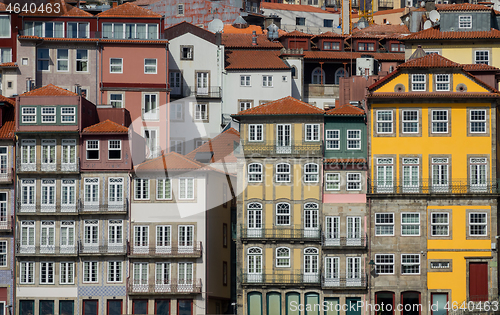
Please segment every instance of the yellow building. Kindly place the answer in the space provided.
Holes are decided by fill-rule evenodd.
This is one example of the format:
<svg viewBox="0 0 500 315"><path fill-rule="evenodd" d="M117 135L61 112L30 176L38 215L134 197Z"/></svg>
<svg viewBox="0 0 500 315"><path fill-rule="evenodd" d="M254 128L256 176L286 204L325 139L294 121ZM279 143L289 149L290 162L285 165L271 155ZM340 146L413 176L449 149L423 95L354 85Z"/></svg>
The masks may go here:
<svg viewBox="0 0 500 315"><path fill-rule="evenodd" d="M497 232L497 199L498 194L496 156L497 109L500 93L466 71L463 66L435 53L419 58L413 58L398 67L396 71L369 87L369 121L371 173L369 200L371 208L372 231L370 236L372 257L375 267L370 289L374 301L394 304L423 304L422 314L431 314L428 304L437 305L437 314L444 310L446 302L460 306L464 302L490 301L498 296L496 236ZM400 314L415 314L403 310Z"/></svg>

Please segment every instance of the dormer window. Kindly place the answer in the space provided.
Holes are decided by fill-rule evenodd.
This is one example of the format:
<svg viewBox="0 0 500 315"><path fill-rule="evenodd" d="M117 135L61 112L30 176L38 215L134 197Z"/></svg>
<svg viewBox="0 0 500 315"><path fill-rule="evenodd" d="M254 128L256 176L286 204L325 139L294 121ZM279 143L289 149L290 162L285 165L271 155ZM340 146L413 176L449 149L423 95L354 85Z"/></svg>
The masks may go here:
<svg viewBox="0 0 500 315"><path fill-rule="evenodd" d="M340 50L340 43L338 42L331 42L327 41L329 42L323 42L323 49L326 50Z"/></svg>
<svg viewBox="0 0 500 315"><path fill-rule="evenodd" d="M374 43L366 42L362 42L358 43L358 51L374 51L375 49L375 45Z"/></svg>
<svg viewBox="0 0 500 315"><path fill-rule="evenodd" d="M426 91L426 78L425 74L412 74L412 91Z"/></svg>
<svg viewBox="0 0 500 315"><path fill-rule="evenodd" d="M463 16L459 16L459 29L471 29L472 27L472 16L470 15L465 15Z"/></svg>
<svg viewBox="0 0 500 315"><path fill-rule="evenodd" d="M449 91L450 89L450 75L448 74L436 74L435 78L436 82L436 91Z"/></svg>
<svg viewBox="0 0 500 315"><path fill-rule="evenodd" d="M390 51L393 52L405 52L405 48L404 44L400 43L392 43L390 47Z"/></svg>

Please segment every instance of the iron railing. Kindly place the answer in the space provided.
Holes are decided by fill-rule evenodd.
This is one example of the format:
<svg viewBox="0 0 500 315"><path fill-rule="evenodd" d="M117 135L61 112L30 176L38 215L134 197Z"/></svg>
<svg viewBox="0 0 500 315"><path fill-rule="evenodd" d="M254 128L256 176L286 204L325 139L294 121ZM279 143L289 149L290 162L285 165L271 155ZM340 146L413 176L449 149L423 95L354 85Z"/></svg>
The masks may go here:
<svg viewBox="0 0 500 315"><path fill-rule="evenodd" d="M59 160L55 163L39 163L41 162L33 163L22 163L20 158L17 159L17 172L25 173L36 172L48 173L52 172L73 173L78 173L80 170L80 161L78 158L75 163L61 163Z"/></svg>
<svg viewBox="0 0 500 315"><path fill-rule="evenodd" d="M20 242L16 242L16 254L20 256L45 255L50 255L50 256L54 255L61 256L59 255L68 256L76 256L78 253L78 248L77 244L73 245L64 246L60 245L24 245Z"/></svg>
<svg viewBox="0 0 500 315"><path fill-rule="evenodd" d="M245 154L275 155L278 156L294 155L305 156L318 156L322 155L322 151L323 143L320 141L313 141L309 142L303 141L288 141L284 142L272 141L243 141L243 149Z"/></svg>
<svg viewBox="0 0 500 315"><path fill-rule="evenodd" d="M321 284L321 277L319 272L315 273L309 273L299 269L300 270L292 270L287 273L283 272L269 273L255 273L241 272L241 283L245 285L267 285L271 284L280 285L290 285L317 286Z"/></svg>
<svg viewBox="0 0 500 315"><path fill-rule="evenodd" d="M11 231L12 231L13 223L14 221L13 216L7 217L9 216L0 216L0 232Z"/></svg>
<svg viewBox="0 0 500 315"><path fill-rule="evenodd" d="M191 246L136 246L133 244L129 244L128 256L138 258L149 257L156 257L173 258L177 257L184 258L198 258L202 256L202 241L196 243Z"/></svg>
<svg viewBox="0 0 500 315"><path fill-rule="evenodd" d="M121 33L114 32L80 31L53 31L49 32L47 31L38 33L31 29L24 30L20 30L19 33L20 36L35 36L49 38L61 38L84 39L92 38L95 39L100 39L131 40L151 40L166 39L164 34L160 30L159 34L152 32L151 33L145 32L119 32Z"/></svg>
<svg viewBox="0 0 500 315"><path fill-rule="evenodd" d="M213 86L201 88L194 86L184 86L182 87L173 87L171 91L171 95L178 97L185 97L192 96L200 98L221 98L222 94L222 88L219 86Z"/></svg>
<svg viewBox="0 0 500 315"><path fill-rule="evenodd" d="M37 204L35 205L23 204L18 200L17 204L18 204L17 212L19 215L26 214L32 214L34 213L43 215L44 214L50 215L53 214L64 214L73 215L78 212L79 204L77 203L73 205L62 205L58 203L53 205L45 205Z"/></svg>
<svg viewBox="0 0 500 315"><path fill-rule="evenodd" d="M333 248L331 249L340 248L363 249L367 248L368 241L368 237L366 235L358 238L342 237L333 238L323 234L322 242L322 246L324 249Z"/></svg>
<svg viewBox="0 0 500 315"><path fill-rule="evenodd" d="M274 240L279 239L281 240L286 239L309 240L313 241L317 241L321 240L321 231L319 227L315 229L306 229L301 225L294 225L271 228L263 228L259 229L249 228L245 225L241 224L240 227L240 231L241 239L259 239Z"/></svg>
<svg viewBox="0 0 500 315"><path fill-rule="evenodd" d="M11 169L0 169L0 183L11 183L13 180L14 175L13 168L9 168Z"/></svg>
<svg viewBox="0 0 500 315"><path fill-rule="evenodd" d="M128 293L132 295L148 294L157 294L161 295L174 294L197 294L201 293L202 289L202 283L201 279L184 280L174 279L162 280L158 281L153 279L140 280L136 280L130 279L127 284L128 289Z"/></svg>
<svg viewBox="0 0 500 315"><path fill-rule="evenodd" d="M375 195L400 194L497 194L500 192L499 187L499 182L496 180L486 180L474 181L470 179L455 179L447 181L428 179L421 179L413 181L405 181L401 180L391 181L370 181L367 193Z"/></svg>
<svg viewBox="0 0 500 315"><path fill-rule="evenodd" d="M322 277L322 287L326 289L343 289L341 290L350 289L367 289L367 276L365 275L360 277L352 278L341 277L335 278L330 278Z"/></svg>
<svg viewBox="0 0 500 315"><path fill-rule="evenodd" d="M118 203L96 204L92 204L86 203L80 199L78 208L80 213L93 214L119 213L127 213L128 209L128 198L125 198L123 202Z"/></svg>
<svg viewBox="0 0 500 315"><path fill-rule="evenodd" d="M391 0L378 0L378 7L381 8L392 8L393 6L393 1Z"/></svg>
<svg viewBox="0 0 500 315"><path fill-rule="evenodd" d="M125 255L127 252L127 241L123 241L125 242L120 244L105 242L107 241L102 241L98 243L86 243L78 240L78 253L81 255Z"/></svg>

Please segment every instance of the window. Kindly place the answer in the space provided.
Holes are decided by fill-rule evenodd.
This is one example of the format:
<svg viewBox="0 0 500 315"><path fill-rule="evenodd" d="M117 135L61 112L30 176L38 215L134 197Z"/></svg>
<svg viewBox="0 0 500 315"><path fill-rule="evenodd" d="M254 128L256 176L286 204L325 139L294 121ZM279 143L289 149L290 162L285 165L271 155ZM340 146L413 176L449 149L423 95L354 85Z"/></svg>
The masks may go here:
<svg viewBox="0 0 500 315"><path fill-rule="evenodd" d="M158 24L135 24L129 23L125 24L121 23L102 23L102 38L129 39L158 39Z"/></svg>
<svg viewBox="0 0 500 315"><path fill-rule="evenodd" d="M332 42L324 41L323 44L323 49L326 50L340 50L340 43L338 42Z"/></svg>
<svg viewBox="0 0 500 315"><path fill-rule="evenodd" d="M276 267L290 267L290 249L286 247L280 247L276 249Z"/></svg>
<svg viewBox="0 0 500 315"><path fill-rule="evenodd" d="M339 233L340 225L340 217L336 216L327 216L325 217L326 221L325 226L326 227L325 232L325 245L340 245L340 231Z"/></svg>
<svg viewBox="0 0 500 315"><path fill-rule="evenodd" d="M7 147L0 147L0 174L6 174L9 172L8 167L8 151Z"/></svg>
<svg viewBox="0 0 500 315"><path fill-rule="evenodd" d="M296 17L296 25L300 26L304 26L305 24L305 18L303 17Z"/></svg>
<svg viewBox="0 0 500 315"><path fill-rule="evenodd" d="M64 123L75 123L75 108L73 107L61 107L61 122Z"/></svg>
<svg viewBox="0 0 500 315"><path fill-rule="evenodd" d="M426 91L426 75L424 74L412 74L411 79L412 77L412 91Z"/></svg>
<svg viewBox="0 0 500 315"><path fill-rule="evenodd" d="M437 74L435 75L436 83L436 91L449 91L450 89L450 75L448 74Z"/></svg>
<svg viewBox="0 0 500 315"><path fill-rule="evenodd" d="M329 191L336 190L340 190L340 173L326 173L326 190Z"/></svg>
<svg viewBox="0 0 500 315"><path fill-rule="evenodd" d="M305 141L318 141L320 140L319 133L320 127L319 129L319 124L305 124Z"/></svg>
<svg viewBox="0 0 500 315"><path fill-rule="evenodd" d="M390 47L390 51L393 52L403 52L405 51L405 47L404 44L398 43L392 43Z"/></svg>
<svg viewBox="0 0 500 315"><path fill-rule="evenodd" d="M146 120L154 120L158 119L158 102L157 104L158 95L156 94L144 94L144 98L143 119Z"/></svg>
<svg viewBox="0 0 500 315"><path fill-rule="evenodd" d="M123 187L124 179L121 177L116 178L112 177L108 177L108 203L111 204L119 204L123 203Z"/></svg>
<svg viewBox="0 0 500 315"><path fill-rule="evenodd" d="M239 111L243 111L251 108L252 102L241 101L243 102L239 102Z"/></svg>
<svg viewBox="0 0 500 315"><path fill-rule="evenodd" d="M24 66L28 66L29 60L28 58L22 58L22 65Z"/></svg>
<svg viewBox="0 0 500 315"><path fill-rule="evenodd" d="M179 104L170 104L170 108L171 112L170 119L173 121L182 121L183 119L183 104L177 103Z"/></svg>
<svg viewBox="0 0 500 315"><path fill-rule="evenodd" d="M401 272L403 275L410 274L420 274L420 255L418 254L402 254L401 257Z"/></svg>
<svg viewBox="0 0 500 315"><path fill-rule="evenodd" d="M249 75L241 75L240 78L240 86L251 86L251 76Z"/></svg>
<svg viewBox="0 0 500 315"><path fill-rule="evenodd" d="M266 87L272 87L273 85L273 76L264 75L262 78L263 78L263 85L261 86Z"/></svg>
<svg viewBox="0 0 500 315"><path fill-rule="evenodd" d="M110 96L110 105L114 108L123 108L123 94L117 94L111 93Z"/></svg>
<svg viewBox="0 0 500 315"><path fill-rule="evenodd" d="M21 262L20 265L20 283L23 284L34 284L34 262Z"/></svg>
<svg viewBox="0 0 500 315"><path fill-rule="evenodd" d="M41 159L43 164L52 164L56 163L56 140L42 140L42 155Z"/></svg>
<svg viewBox="0 0 500 315"><path fill-rule="evenodd" d="M224 286L227 286L228 282L228 265L226 261L223 261L222 275L223 281L222 281Z"/></svg>
<svg viewBox="0 0 500 315"><path fill-rule="evenodd" d="M262 165L258 163L252 163L248 165L248 181L251 182L262 182Z"/></svg>
<svg viewBox="0 0 500 315"><path fill-rule="evenodd" d="M318 164L313 163L309 163L304 165L304 182L318 182L319 180L319 168Z"/></svg>
<svg viewBox="0 0 500 315"><path fill-rule="evenodd" d="M475 213L471 212L470 214L469 212L469 235L472 236L486 236L488 235L487 226L487 214L485 213Z"/></svg>
<svg viewBox="0 0 500 315"><path fill-rule="evenodd" d="M290 217L291 213L290 208L290 204L286 203L278 203L276 206L276 224L279 225L290 225Z"/></svg>
<svg viewBox="0 0 500 315"><path fill-rule="evenodd" d="M342 68L338 68L335 72L335 84L340 84L340 79L346 77L346 71Z"/></svg>
<svg viewBox="0 0 500 315"><path fill-rule="evenodd" d="M99 224L98 220L84 220L84 239L83 250L86 251L93 252L97 252L98 250L99 238Z"/></svg>
<svg viewBox="0 0 500 315"><path fill-rule="evenodd" d="M34 206L35 204L35 189L36 181L33 179L23 179L25 180L21 180L21 205L24 206L31 205L29 206Z"/></svg>
<svg viewBox="0 0 500 315"><path fill-rule="evenodd" d="M450 268L450 262L447 262L440 261L436 262L430 262L430 268L433 269L445 269Z"/></svg>
<svg viewBox="0 0 500 315"><path fill-rule="evenodd" d="M323 20L324 24L324 27L333 27L333 20L329 19L325 19Z"/></svg>
<svg viewBox="0 0 500 315"><path fill-rule="evenodd" d="M96 261L84 261L83 264L83 283L97 283L98 281L98 262Z"/></svg>
<svg viewBox="0 0 500 315"><path fill-rule="evenodd" d="M137 178L135 180L135 200L149 200L149 179L145 179Z"/></svg>
<svg viewBox="0 0 500 315"><path fill-rule="evenodd" d="M227 223L223 223L222 233L223 245L224 248L227 248L228 242L228 227Z"/></svg>
<svg viewBox="0 0 500 315"><path fill-rule="evenodd" d="M470 132L473 133L486 133L486 120L487 122L486 110L470 110Z"/></svg>
<svg viewBox="0 0 500 315"><path fill-rule="evenodd" d="M7 241L0 241L0 267L7 267Z"/></svg>
<svg viewBox="0 0 500 315"><path fill-rule="evenodd" d="M171 263L167 262L162 262L164 263L156 263L155 274L155 281L156 287L162 288L161 287L161 286L170 285L171 275ZM167 314L169 314L168 309L166 313ZM157 302L158 304L158 299Z"/></svg>
<svg viewBox="0 0 500 315"><path fill-rule="evenodd" d="M52 262L41 262L40 265L40 284L54 284L54 263Z"/></svg>
<svg viewBox="0 0 500 315"><path fill-rule="evenodd" d="M195 120L208 120L208 104L196 104L195 107Z"/></svg>
<svg viewBox="0 0 500 315"><path fill-rule="evenodd" d="M276 182L290 182L290 164L284 163L280 163L276 165Z"/></svg>
<svg viewBox="0 0 500 315"><path fill-rule="evenodd" d="M449 214L447 213L431 213L431 236L448 236L449 234Z"/></svg>
<svg viewBox="0 0 500 315"><path fill-rule="evenodd" d="M178 284L183 285L192 285L193 283L193 263L189 262L182 262L178 263ZM178 315L182 314L180 311ZM180 304L179 307L180 309Z"/></svg>
<svg viewBox="0 0 500 315"><path fill-rule="evenodd" d="M121 158L121 140L109 140L108 143L108 159L111 160L120 160Z"/></svg>
<svg viewBox="0 0 500 315"><path fill-rule="evenodd" d="M61 221L60 234L61 253L74 253L75 251L75 222L73 221Z"/></svg>
<svg viewBox="0 0 500 315"><path fill-rule="evenodd" d="M475 51L475 64L489 64L489 51L485 50L479 50Z"/></svg>
<svg viewBox="0 0 500 315"><path fill-rule="evenodd" d="M426 50L425 53L426 55L435 54L436 54L440 55L440 51L436 51Z"/></svg>
<svg viewBox="0 0 500 315"><path fill-rule="evenodd" d="M99 140L87 140L86 143L87 160L99 160Z"/></svg>
<svg viewBox="0 0 500 315"><path fill-rule="evenodd" d="M159 178L156 180L157 186L156 200L170 200L172 199L171 184L171 180L168 178Z"/></svg>
<svg viewBox="0 0 500 315"><path fill-rule="evenodd" d="M445 192L449 190L448 184L448 180L449 158L432 158L431 163L432 161L432 189L435 191L443 191Z"/></svg>
<svg viewBox="0 0 500 315"><path fill-rule="evenodd" d="M378 110L376 111L377 119L377 133L382 134L386 134L393 133L393 111L391 110Z"/></svg>
<svg viewBox="0 0 500 315"><path fill-rule="evenodd" d="M148 241L149 227L147 226L134 226L134 247L141 247L147 251L148 249L148 245L149 239ZM136 249L133 250L136 251Z"/></svg>
<svg viewBox="0 0 500 315"><path fill-rule="evenodd" d="M347 173L347 190L361 190L361 174L359 173Z"/></svg>
<svg viewBox="0 0 500 315"><path fill-rule="evenodd" d="M314 248L305 248L304 251L304 281L307 282L314 282L318 281L318 276L317 278L318 270L318 249Z"/></svg>
<svg viewBox="0 0 500 315"><path fill-rule="evenodd" d="M401 213L401 235L404 236L419 236L420 234L420 214L418 213Z"/></svg>
<svg viewBox="0 0 500 315"><path fill-rule="evenodd" d="M317 67L312 71L311 76L311 83L314 84L322 84L324 83L325 73L320 67Z"/></svg>
<svg viewBox="0 0 500 315"><path fill-rule="evenodd" d="M184 4L177 4L177 15L184 15Z"/></svg>
<svg viewBox="0 0 500 315"><path fill-rule="evenodd" d="M448 111L446 110L432 110L432 133L448 133Z"/></svg>
<svg viewBox="0 0 500 315"><path fill-rule="evenodd" d="M470 158L469 162L470 166L470 189L473 191L487 191L487 158L482 158L478 157L476 158Z"/></svg>
<svg viewBox="0 0 500 315"><path fill-rule="evenodd" d="M376 273L379 274L394 274L394 255L392 254L379 254L375 255L375 261Z"/></svg>
<svg viewBox="0 0 500 315"><path fill-rule="evenodd" d="M99 202L99 178L85 178L84 181L84 200L85 204L90 204L97 205Z"/></svg>
<svg viewBox="0 0 500 315"><path fill-rule="evenodd" d="M347 130L347 149L350 150L360 150L361 148L361 130Z"/></svg>
<svg viewBox="0 0 500 315"><path fill-rule="evenodd" d="M10 16L8 15L0 15L0 38L10 38L11 36L11 27Z"/></svg>
<svg viewBox="0 0 500 315"><path fill-rule="evenodd" d="M74 263L72 262L61 262L60 265L60 284L74 284L74 280L75 276L74 271ZM64 312L60 312L61 315Z"/></svg>
<svg viewBox="0 0 500 315"><path fill-rule="evenodd" d="M394 174L393 167L394 169L393 162L393 158L377 158L376 161L377 165L376 170L377 180L376 184L377 192L392 192L393 190L394 181L393 174Z"/></svg>
<svg viewBox="0 0 500 315"><path fill-rule="evenodd" d="M157 72L157 59L144 59L144 73L147 74L156 74Z"/></svg>
<svg viewBox="0 0 500 315"><path fill-rule="evenodd" d="M373 43L358 43L358 51L374 51L375 49L375 44Z"/></svg>
<svg viewBox="0 0 500 315"><path fill-rule="evenodd" d="M147 158L153 158L158 157L161 151L159 147L157 145L157 131L159 130L153 129L144 129L144 137L146 145L147 153ZM176 150L177 143L180 140L172 140L171 142L173 147L174 147L175 152L182 154L182 153ZM182 143L180 143L181 152L182 150Z"/></svg>
<svg viewBox="0 0 500 315"><path fill-rule="evenodd" d="M161 248L167 247L171 247L171 226L169 225L159 225L157 226L156 227L156 241L157 251Z"/></svg>
<svg viewBox="0 0 500 315"><path fill-rule="evenodd" d="M194 225L179 225L178 228L178 246L181 247L193 247L194 241L193 243L194 231Z"/></svg>
<svg viewBox="0 0 500 315"><path fill-rule="evenodd" d="M179 199L183 200L187 200L194 199L194 178L180 178L179 181Z"/></svg>
<svg viewBox="0 0 500 315"><path fill-rule="evenodd" d="M193 60L193 46L181 46L181 60Z"/></svg>
<svg viewBox="0 0 500 315"><path fill-rule="evenodd" d="M376 213L375 216L375 235L378 236L393 236L394 234L394 214L392 213Z"/></svg>
<svg viewBox="0 0 500 315"><path fill-rule="evenodd" d="M263 141L263 125L261 124L250 124L249 127L249 141Z"/></svg>
<svg viewBox="0 0 500 315"><path fill-rule="evenodd" d="M472 27L472 16L470 15L466 15L464 16L459 16L459 29L471 29Z"/></svg>
<svg viewBox="0 0 500 315"><path fill-rule="evenodd" d="M77 50L76 53L76 71L79 72L87 72L88 70L88 61L89 63L88 56L88 51L86 50Z"/></svg>
<svg viewBox="0 0 500 315"><path fill-rule="evenodd" d="M121 58L110 58L110 73L123 73L123 59Z"/></svg>
<svg viewBox="0 0 500 315"><path fill-rule="evenodd" d="M36 123L36 108L34 107L23 107L22 110L22 123Z"/></svg>
<svg viewBox="0 0 500 315"><path fill-rule="evenodd" d="M67 25L68 28L67 35L68 38L89 38L89 23L79 22L68 22Z"/></svg>
<svg viewBox="0 0 500 315"><path fill-rule="evenodd" d="M38 71L48 71L49 69L49 64L50 60L49 49L42 48L38 48L37 59L37 67Z"/></svg>
<svg viewBox="0 0 500 315"><path fill-rule="evenodd" d="M55 180L53 179L42 179L41 182L41 203L42 207L55 206Z"/></svg>
<svg viewBox="0 0 500 315"><path fill-rule="evenodd" d="M55 107L42 107L42 122L45 123L55 123L56 121L56 111Z"/></svg>
<svg viewBox="0 0 500 315"><path fill-rule="evenodd" d="M408 134L415 134L419 132L419 114L418 110L403 110L402 113L402 122L403 126L402 128L402 132Z"/></svg>
<svg viewBox="0 0 500 315"><path fill-rule="evenodd" d="M62 72L68 72L69 70L69 66L68 49L57 49L57 71Z"/></svg>
<svg viewBox="0 0 500 315"><path fill-rule="evenodd" d="M107 278L109 283L121 283L122 281L122 262L120 261L108 261L108 278Z"/></svg>
<svg viewBox="0 0 500 315"><path fill-rule="evenodd" d="M326 130L326 149L329 150L339 150L340 148L340 130Z"/></svg>

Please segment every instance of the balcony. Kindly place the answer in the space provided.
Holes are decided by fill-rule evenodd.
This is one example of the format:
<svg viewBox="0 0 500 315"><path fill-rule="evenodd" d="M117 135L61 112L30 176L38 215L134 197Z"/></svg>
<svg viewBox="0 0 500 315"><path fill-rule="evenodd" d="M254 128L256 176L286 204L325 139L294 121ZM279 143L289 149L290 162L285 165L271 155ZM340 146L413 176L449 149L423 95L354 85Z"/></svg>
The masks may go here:
<svg viewBox="0 0 500 315"><path fill-rule="evenodd" d="M337 84L305 84L304 89L304 93L306 98L338 98L339 94L339 85Z"/></svg>
<svg viewBox="0 0 500 315"><path fill-rule="evenodd" d="M243 144L244 155L279 156L300 156L304 157L309 156L321 156L323 144L319 141L315 142L293 141L284 142L270 141L262 141L256 142L244 141Z"/></svg>
<svg viewBox="0 0 500 315"><path fill-rule="evenodd" d="M12 231L14 221L12 215L11 217L5 216L0 216L0 232L8 232Z"/></svg>
<svg viewBox="0 0 500 315"><path fill-rule="evenodd" d="M186 280L172 279L161 281L149 280L151 281L139 281L131 279L128 283L128 293L131 295L154 295L183 294L200 294L202 290L202 283L201 279Z"/></svg>
<svg viewBox="0 0 500 315"><path fill-rule="evenodd" d="M127 213L128 209L128 197L124 202L114 203L101 204L95 203L85 203L85 201L79 200L79 213L82 214L123 214Z"/></svg>
<svg viewBox="0 0 500 315"><path fill-rule="evenodd" d="M333 238L323 235L323 241L322 245L323 249L367 249L368 238L366 235L363 237L355 238L341 237Z"/></svg>
<svg viewBox="0 0 500 315"><path fill-rule="evenodd" d="M341 290L352 289L367 289L367 275L361 276L360 274L358 277L352 278L346 278L342 277L340 278L330 278L322 277L322 288L325 289L333 289L333 290L337 289Z"/></svg>
<svg viewBox="0 0 500 315"><path fill-rule="evenodd" d="M401 195L408 194L412 195L419 194L442 195L451 194L458 195L499 194L499 182L495 180L482 181L476 182L466 179L456 179L449 181L438 181L430 179L422 179L419 181L373 181L369 184L368 193L373 195L370 197L381 197L389 195Z"/></svg>
<svg viewBox="0 0 500 315"><path fill-rule="evenodd" d="M22 163L18 157L17 162L17 172L22 173L31 173L35 172L50 173L78 173L80 169L80 164L78 158L76 163Z"/></svg>
<svg viewBox="0 0 500 315"><path fill-rule="evenodd" d="M128 254L130 258L147 258L151 257L174 258L198 258L202 257L202 242L198 242L191 246L137 246L130 244Z"/></svg>
<svg viewBox="0 0 500 315"><path fill-rule="evenodd" d="M171 95L176 98L187 97L193 96L197 98L202 98L209 99L211 98L216 99L220 99L222 94L222 89L220 86L216 86L206 87L202 88L194 86L185 86L181 87L173 87L171 91Z"/></svg>
<svg viewBox="0 0 500 315"><path fill-rule="evenodd" d="M45 255L56 256L76 256L78 252L76 245L24 245L17 241L16 248L16 254L19 256Z"/></svg>
<svg viewBox="0 0 500 315"><path fill-rule="evenodd" d="M61 215L73 215L77 214L78 204L69 205L53 204L47 204L43 205L39 204L33 205L35 204L23 204L18 199L18 207L17 214L20 215L26 214L27 215L31 214L44 215L52 215L56 214Z"/></svg>
<svg viewBox="0 0 500 315"><path fill-rule="evenodd" d="M320 229L305 229L302 225L298 225L286 227L264 228L259 229L249 228L245 225L241 225L240 228L241 238L243 241L252 240L260 240L264 241L273 240L287 240L310 241L321 241L321 233Z"/></svg>
<svg viewBox="0 0 500 315"><path fill-rule="evenodd" d="M94 243L87 243L80 241L78 243L78 251L80 255L125 255L127 252L127 242L121 243L111 243L103 241Z"/></svg>
<svg viewBox="0 0 500 315"><path fill-rule="evenodd" d="M84 30L74 31L67 30L66 32L62 31L51 31L49 32L45 31L45 33L40 30L38 34L36 30L30 29L24 30L19 30L19 36L33 36L51 38L71 38L75 40L98 39L113 40L162 40L166 39L164 34L160 31L160 33L137 32L127 33L124 34L123 32L115 33L111 31L107 31L101 32ZM32 38L25 38L28 39L34 39Z"/></svg>
<svg viewBox="0 0 500 315"><path fill-rule="evenodd" d="M0 169L0 184L9 184L13 182L14 173L12 168L8 169Z"/></svg>
<svg viewBox="0 0 500 315"><path fill-rule="evenodd" d="M393 1L391 0L379 0L378 3L378 7L381 8L388 8L392 9L393 7Z"/></svg>
<svg viewBox="0 0 500 315"><path fill-rule="evenodd" d="M288 273L282 273L280 272L268 274L260 273L241 273L241 283L244 285L277 285L284 286L288 285L293 286L318 286L321 284L320 277L320 273L308 273L303 270L293 270Z"/></svg>

